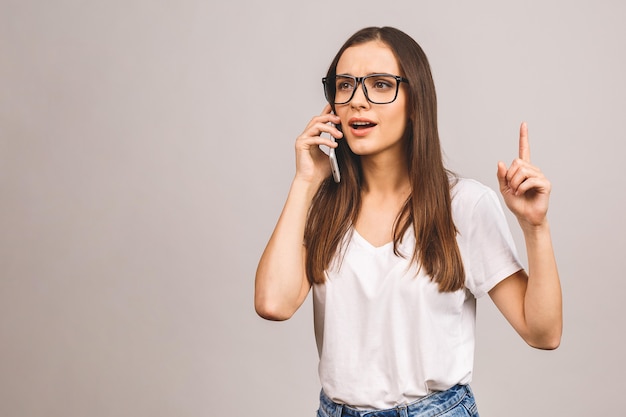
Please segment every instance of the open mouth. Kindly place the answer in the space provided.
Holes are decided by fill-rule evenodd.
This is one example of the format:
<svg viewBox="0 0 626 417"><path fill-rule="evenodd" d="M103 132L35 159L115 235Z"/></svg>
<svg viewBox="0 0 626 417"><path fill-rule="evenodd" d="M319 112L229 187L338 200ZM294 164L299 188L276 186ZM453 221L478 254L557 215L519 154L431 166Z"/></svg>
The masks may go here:
<svg viewBox="0 0 626 417"><path fill-rule="evenodd" d="M363 129L371 128L376 126L376 124L371 122L367 122L355 121L350 124L351 127L356 130Z"/></svg>

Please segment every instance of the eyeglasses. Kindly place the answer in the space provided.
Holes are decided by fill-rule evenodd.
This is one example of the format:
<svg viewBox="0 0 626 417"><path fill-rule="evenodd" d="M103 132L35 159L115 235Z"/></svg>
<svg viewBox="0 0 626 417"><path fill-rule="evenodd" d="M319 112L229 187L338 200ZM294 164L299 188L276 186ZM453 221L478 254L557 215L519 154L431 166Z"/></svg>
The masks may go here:
<svg viewBox="0 0 626 417"><path fill-rule="evenodd" d="M374 104L387 104L396 100L398 93L400 82L410 83L407 78L389 74L371 74L363 77L356 77L348 75L337 75L333 77L326 77L322 79L326 98L330 103L339 104L345 104L352 100L359 83L361 83L365 97L370 102Z"/></svg>

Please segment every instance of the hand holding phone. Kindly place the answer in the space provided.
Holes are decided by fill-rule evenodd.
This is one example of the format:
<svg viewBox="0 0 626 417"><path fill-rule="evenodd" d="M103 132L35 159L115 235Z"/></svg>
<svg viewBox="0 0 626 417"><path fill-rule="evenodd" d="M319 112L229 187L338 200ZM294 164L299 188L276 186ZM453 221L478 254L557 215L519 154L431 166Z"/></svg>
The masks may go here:
<svg viewBox="0 0 626 417"><path fill-rule="evenodd" d="M329 161L333 178L335 183L339 183L341 178L335 148L324 145L319 145L320 149L329 156ZM321 132L323 136L327 135L332 142L336 142L336 138L328 132ZM341 127L337 123L332 125L341 131ZM330 108L326 108L325 112L331 109Z"/></svg>

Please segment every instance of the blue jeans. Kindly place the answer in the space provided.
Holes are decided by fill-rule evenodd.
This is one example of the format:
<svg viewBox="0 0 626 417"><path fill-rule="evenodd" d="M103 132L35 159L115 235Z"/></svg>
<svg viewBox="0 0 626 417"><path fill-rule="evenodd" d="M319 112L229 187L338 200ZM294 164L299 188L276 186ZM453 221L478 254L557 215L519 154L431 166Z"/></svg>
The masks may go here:
<svg viewBox="0 0 626 417"><path fill-rule="evenodd" d="M430 417L479 417L474 397L470 387L465 385L456 385L448 390L440 392L435 392L421 399L406 405L399 406L385 410L358 410L345 405L336 404L325 395L323 390L320 395L320 407L317 413L317 417Z"/></svg>

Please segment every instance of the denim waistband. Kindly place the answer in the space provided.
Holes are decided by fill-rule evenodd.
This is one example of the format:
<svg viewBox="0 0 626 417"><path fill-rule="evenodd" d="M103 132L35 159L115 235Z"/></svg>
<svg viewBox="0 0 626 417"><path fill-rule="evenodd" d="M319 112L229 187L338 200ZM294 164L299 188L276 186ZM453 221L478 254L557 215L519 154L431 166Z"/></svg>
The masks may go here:
<svg viewBox="0 0 626 417"><path fill-rule="evenodd" d="M468 395L473 396L470 387L466 385L457 385L447 390L435 392L410 404L402 405L389 409L381 410L359 410L349 406L335 403L322 391L320 395L320 409L330 417L427 417L436 416L447 410L456 406Z"/></svg>

